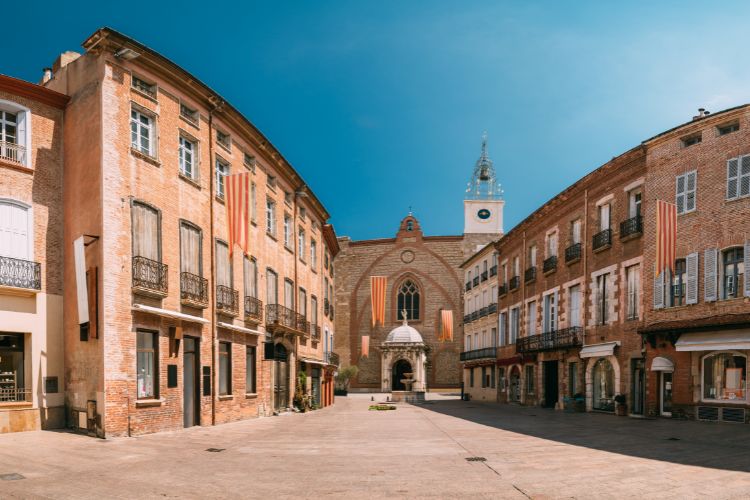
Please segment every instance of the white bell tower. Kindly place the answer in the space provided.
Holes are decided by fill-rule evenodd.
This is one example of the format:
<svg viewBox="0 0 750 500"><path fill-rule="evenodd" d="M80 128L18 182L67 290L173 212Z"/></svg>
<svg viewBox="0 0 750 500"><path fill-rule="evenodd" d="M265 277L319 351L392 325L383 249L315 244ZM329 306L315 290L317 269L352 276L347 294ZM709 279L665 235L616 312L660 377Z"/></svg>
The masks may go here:
<svg viewBox="0 0 750 500"><path fill-rule="evenodd" d="M499 236L503 234L503 212L504 204L502 188L497 181L493 164L487 153L487 135L485 131L482 138L482 145L481 154L474 168L471 180L468 185L464 202L464 234L495 234Z"/></svg>

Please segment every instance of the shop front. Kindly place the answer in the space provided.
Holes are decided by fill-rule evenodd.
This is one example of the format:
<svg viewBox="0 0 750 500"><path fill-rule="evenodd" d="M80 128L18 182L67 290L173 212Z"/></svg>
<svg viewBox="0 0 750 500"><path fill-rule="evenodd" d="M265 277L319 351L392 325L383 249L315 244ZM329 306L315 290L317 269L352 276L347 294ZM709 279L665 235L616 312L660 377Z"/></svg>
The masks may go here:
<svg viewBox="0 0 750 500"><path fill-rule="evenodd" d="M614 354L615 348L621 345L619 341L596 344L586 345L581 349L580 358L587 360L586 371L586 410L591 411L615 412L615 396L619 393L620 381L620 369L618 361Z"/></svg>

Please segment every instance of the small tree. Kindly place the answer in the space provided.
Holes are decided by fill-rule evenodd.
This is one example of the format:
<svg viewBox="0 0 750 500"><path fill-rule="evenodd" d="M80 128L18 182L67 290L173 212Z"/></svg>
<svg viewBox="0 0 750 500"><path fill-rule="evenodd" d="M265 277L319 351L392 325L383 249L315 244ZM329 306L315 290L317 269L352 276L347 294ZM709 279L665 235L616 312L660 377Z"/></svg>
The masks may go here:
<svg viewBox="0 0 750 500"><path fill-rule="evenodd" d="M357 376L359 370L356 365L351 365L340 369L336 377L336 382L339 389L343 391L348 391L349 385L352 379Z"/></svg>

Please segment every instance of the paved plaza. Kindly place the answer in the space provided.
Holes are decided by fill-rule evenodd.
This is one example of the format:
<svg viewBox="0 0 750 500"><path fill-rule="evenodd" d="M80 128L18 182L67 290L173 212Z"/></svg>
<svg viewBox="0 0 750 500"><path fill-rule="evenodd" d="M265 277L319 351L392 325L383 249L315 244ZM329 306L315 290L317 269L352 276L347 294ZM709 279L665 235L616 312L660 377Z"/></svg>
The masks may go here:
<svg viewBox="0 0 750 500"><path fill-rule="evenodd" d="M273 498L358 498L413 497L454 498L748 498L750 494L750 427L742 425L636 419L600 414L571 414L558 411L462 401L434 395L422 406L399 404L396 411L368 411L371 395L355 395L337 399L334 406L308 414L296 414L131 438L103 440L62 432L32 432L0 435L0 493L0 498L237 498L244 497Z"/></svg>

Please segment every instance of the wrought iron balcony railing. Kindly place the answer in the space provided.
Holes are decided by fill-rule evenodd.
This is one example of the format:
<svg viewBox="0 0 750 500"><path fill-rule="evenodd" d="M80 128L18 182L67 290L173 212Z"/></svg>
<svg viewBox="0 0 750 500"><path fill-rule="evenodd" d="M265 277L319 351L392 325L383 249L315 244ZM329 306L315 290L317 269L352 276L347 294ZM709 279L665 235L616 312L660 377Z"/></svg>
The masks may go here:
<svg viewBox="0 0 750 500"><path fill-rule="evenodd" d="M508 285L505 283L504 283L500 285L498 289L498 294L499 296L503 296L507 294L508 290Z"/></svg>
<svg viewBox="0 0 750 500"><path fill-rule="evenodd" d="M483 271L481 274L481 280L482 282L487 281L488 277L488 271Z"/></svg>
<svg viewBox="0 0 750 500"><path fill-rule="evenodd" d="M7 257L0 257L0 286L6 286L34 290L41 290L41 267L40 263L18 259Z"/></svg>
<svg viewBox="0 0 750 500"><path fill-rule="evenodd" d="M572 245L566 248L565 253L565 260L566 264L568 264L579 261L582 255L582 244L579 242Z"/></svg>
<svg viewBox="0 0 750 500"><path fill-rule="evenodd" d="M519 288L520 284L520 276L514 276L510 279L509 283L509 287L511 291L517 290Z"/></svg>
<svg viewBox="0 0 750 500"><path fill-rule="evenodd" d="M480 281L480 277L478 276L477 276L473 278L473 286L475 287L479 285Z"/></svg>
<svg viewBox="0 0 750 500"><path fill-rule="evenodd" d="M268 304L266 307L266 326L269 331L283 330L287 332L305 336L309 334L309 322L306 321L303 316L297 313L293 310L279 304Z"/></svg>
<svg viewBox="0 0 750 500"><path fill-rule="evenodd" d="M526 283L532 282L536 279L537 271L537 267L533 266L525 270L524 277L524 279Z"/></svg>
<svg viewBox="0 0 750 500"><path fill-rule="evenodd" d="M166 264L140 256L134 256L132 260L132 285L135 290L165 297L168 292L168 267Z"/></svg>
<svg viewBox="0 0 750 500"><path fill-rule="evenodd" d="M623 221L620 225L620 239L627 239L632 238L643 235L643 225L642 216L638 215Z"/></svg>
<svg viewBox="0 0 750 500"><path fill-rule="evenodd" d="M9 142L0 141L0 159L22 165L26 164L26 150L25 146Z"/></svg>
<svg viewBox="0 0 750 500"><path fill-rule="evenodd" d="M339 366L340 362L340 358L338 353L334 352L330 351L332 352L328 352L326 358L328 363L335 366Z"/></svg>
<svg viewBox="0 0 750 500"><path fill-rule="evenodd" d="M312 340L315 341L319 341L321 337L321 328L319 325L311 324L310 331Z"/></svg>
<svg viewBox="0 0 750 500"><path fill-rule="evenodd" d="M471 321L475 321L479 319L479 311L475 311L471 313Z"/></svg>
<svg viewBox="0 0 750 500"><path fill-rule="evenodd" d="M492 359L496 358L497 352L497 347L487 347L489 348L484 348L461 352L460 355L460 362L469 361L488 358Z"/></svg>
<svg viewBox="0 0 750 500"><path fill-rule="evenodd" d="M465 285L465 290L467 291L471 290L472 286L472 282L471 281L467 281Z"/></svg>
<svg viewBox="0 0 750 500"><path fill-rule="evenodd" d="M296 325L297 325L296 329L300 332L304 333L305 337L311 334L310 326L311 326L309 321L307 321L305 316L301 314L297 313L296 316Z"/></svg>
<svg viewBox="0 0 750 500"><path fill-rule="evenodd" d="M32 392L30 389L18 388L0 388L0 403L12 403L25 402L29 403L32 402Z"/></svg>
<svg viewBox="0 0 750 500"><path fill-rule="evenodd" d="M200 307L207 307L209 299L208 296L208 280L197 275L186 272L182 272L180 275L180 284L181 298L182 302Z"/></svg>
<svg viewBox="0 0 750 500"><path fill-rule="evenodd" d="M218 312L236 316L239 312L239 292L229 287L222 285L217 285L216 290L216 303Z"/></svg>
<svg viewBox="0 0 750 500"><path fill-rule="evenodd" d="M493 277L497 275L497 271L498 269L497 265L492 265L494 266L490 267L490 276Z"/></svg>
<svg viewBox="0 0 750 500"><path fill-rule="evenodd" d="M583 339L583 331L582 327L572 327L517 339L516 344L516 353L526 353L555 350L573 347L581 346Z"/></svg>
<svg viewBox="0 0 750 500"><path fill-rule="evenodd" d="M324 315L328 316L330 311L330 303L328 299L324 299Z"/></svg>
<svg viewBox="0 0 750 500"><path fill-rule="evenodd" d="M464 324L469 323L472 321L471 316L471 314L467 314L465 315L463 320Z"/></svg>
<svg viewBox="0 0 750 500"><path fill-rule="evenodd" d="M497 303L493 303L488 306L488 314L492 314L497 312L498 305Z"/></svg>
<svg viewBox="0 0 750 500"><path fill-rule="evenodd" d="M544 260L543 265L543 273L546 274L556 271L558 258L555 256L551 256Z"/></svg>
<svg viewBox="0 0 750 500"><path fill-rule="evenodd" d="M606 229L601 231L593 236L592 247L595 252L598 251L603 250L610 247L612 242L612 229Z"/></svg>
<svg viewBox="0 0 750 500"><path fill-rule="evenodd" d="M479 318L486 317L488 313L488 307L481 307L479 311Z"/></svg>
<svg viewBox="0 0 750 500"><path fill-rule="evenodd" d="M248 320L258 322L262 321L263 311L263 303L260 299L250 296L244 296L244 306L245 318Z"/></svg>

